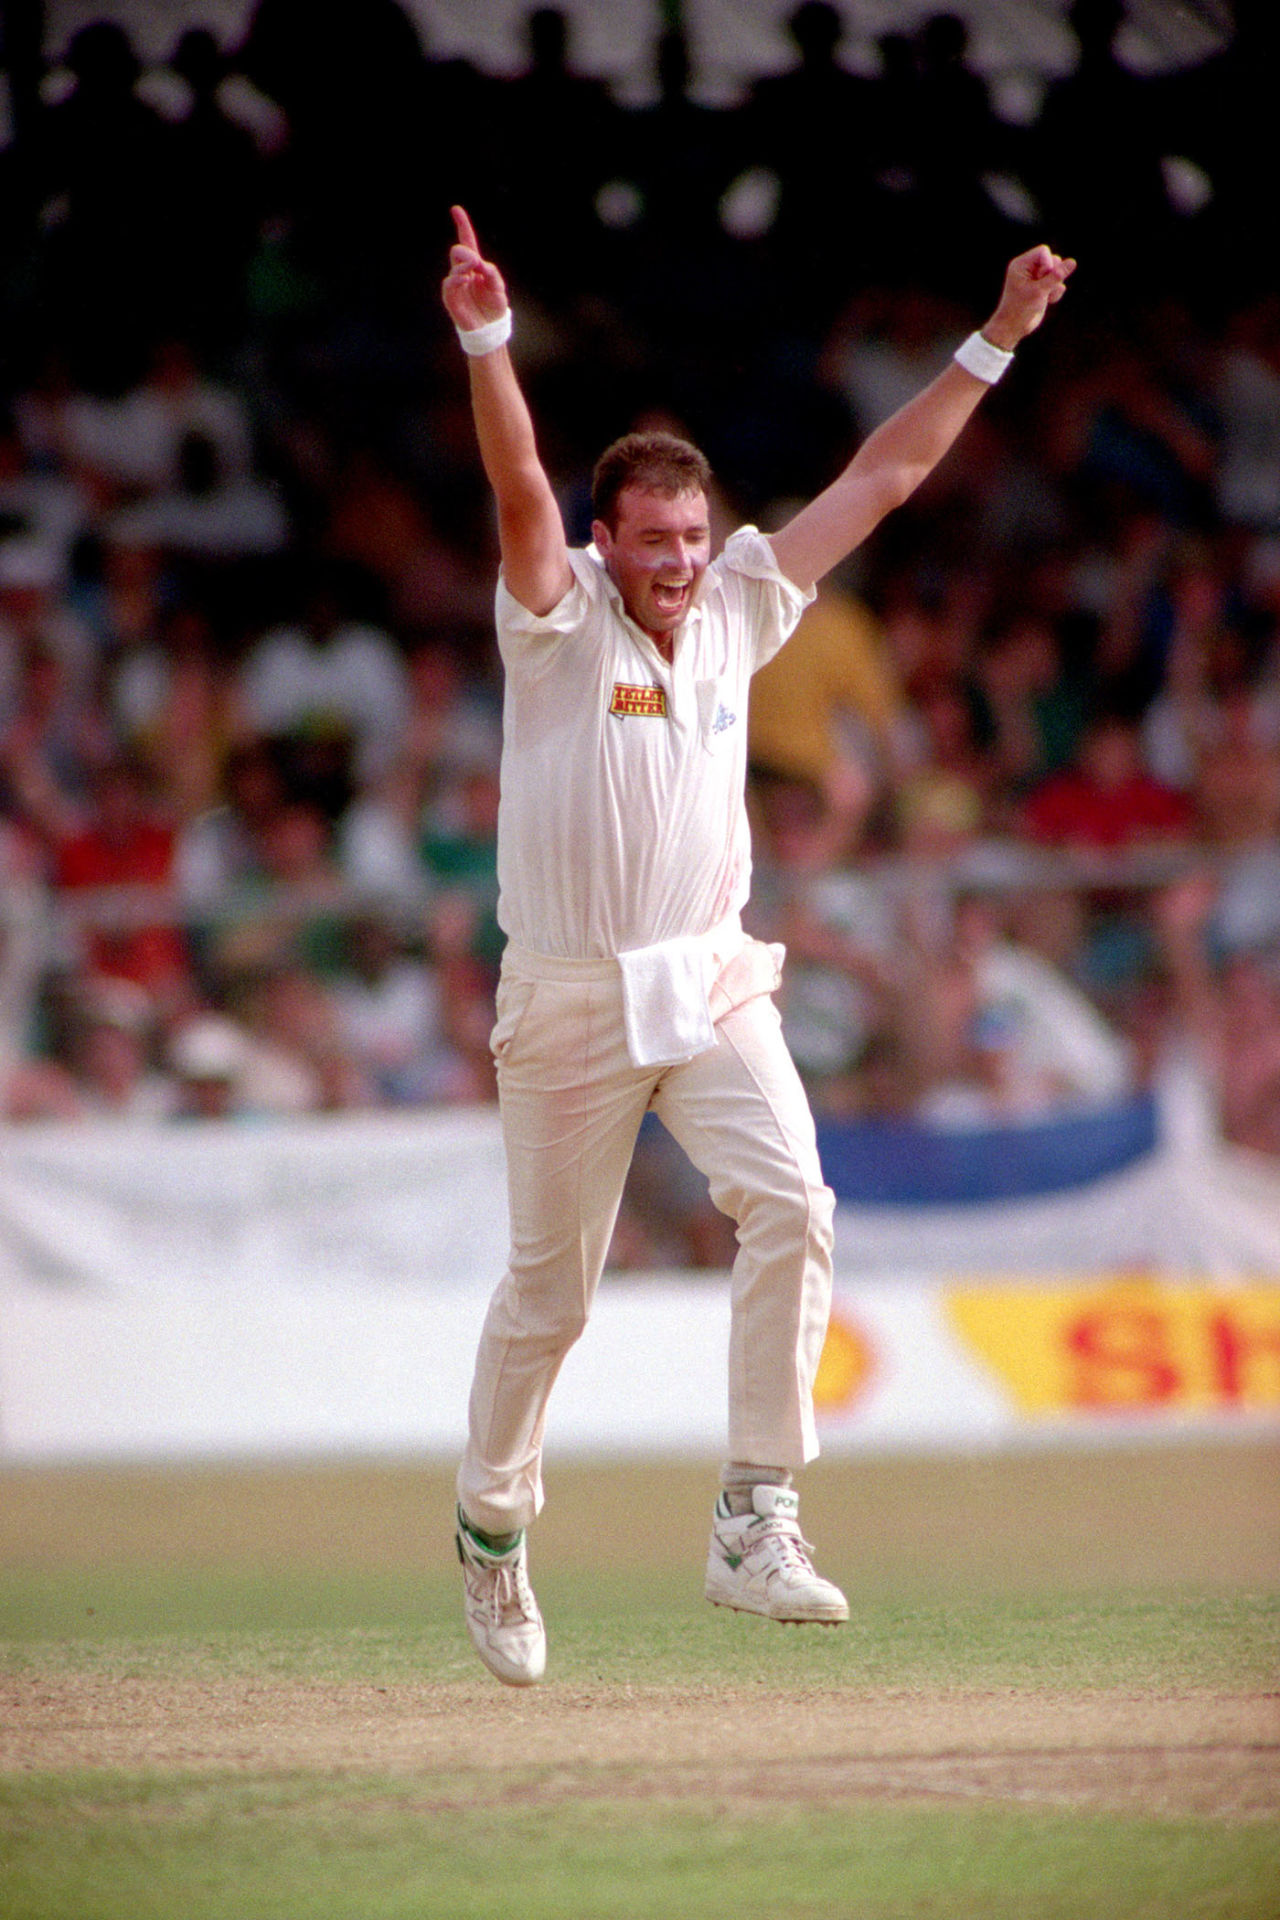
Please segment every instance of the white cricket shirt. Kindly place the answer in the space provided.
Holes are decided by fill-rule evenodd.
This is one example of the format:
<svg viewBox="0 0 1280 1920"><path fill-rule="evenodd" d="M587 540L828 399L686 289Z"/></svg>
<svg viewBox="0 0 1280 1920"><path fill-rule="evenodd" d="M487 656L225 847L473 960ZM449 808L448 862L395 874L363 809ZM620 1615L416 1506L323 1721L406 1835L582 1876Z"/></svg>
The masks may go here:
<svg viewBox="0 0 1280 1920"><path fill-rule="evenodd" d="M518 604L500 579L496 604L497 636L506 674L498 838L499 922L511 940L530 951L568 959L601 959L679 936L702 935L745 904L750 886L750 839L745 807L748 689L751 675L779 650L812 597L780 573L767 539L751 526L738 530L706 572L697 601L678 631L670 665L627 613L596 549L570 551L575 582L551 613L536 617Z"/></svg>

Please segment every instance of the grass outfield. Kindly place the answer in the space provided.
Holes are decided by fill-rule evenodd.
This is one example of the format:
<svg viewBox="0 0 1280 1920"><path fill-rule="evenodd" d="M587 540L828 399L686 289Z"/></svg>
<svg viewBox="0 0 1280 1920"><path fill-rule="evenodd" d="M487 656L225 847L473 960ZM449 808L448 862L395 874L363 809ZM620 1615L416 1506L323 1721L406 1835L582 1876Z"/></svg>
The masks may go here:
<svg viewBox="0 0 1280 1920"><path fill-rule="evenodd" d="M555 1466L531 1551L552 1644L547 1683L527 1693L500 1688L473 1661L460 1620L446 1472L410 1465L0 1472L0 1912L6 1920L549 1920L801 1920L1121 1920L1279 1920L1280 1897L1280 1445L1245 1444L974 1460L820 1464L805 1477L803 1515L822 1567L844 1583L854 1614L847 1630L793 1630L707 1608L699 1595L713 1467Z"/></svg>

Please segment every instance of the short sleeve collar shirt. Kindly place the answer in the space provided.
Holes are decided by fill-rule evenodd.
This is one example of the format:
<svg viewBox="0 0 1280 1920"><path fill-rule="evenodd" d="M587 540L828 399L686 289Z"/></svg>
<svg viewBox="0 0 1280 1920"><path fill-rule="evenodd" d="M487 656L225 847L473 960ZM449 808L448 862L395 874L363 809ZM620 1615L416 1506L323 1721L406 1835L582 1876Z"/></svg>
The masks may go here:
<svg viewBox="0 0 1280 1920"><path fill-rule="evenodd" d="M573 584L549 614L533 616L499 582L496 607L498 641L505 672L502 790L498 832L499 920L510 939L531 951L565 958L598 959L674 937L702 934L745 905L750 885L750 839L744 799L747 757L747 706L750 678L783 645L812 597L779 572L769 541L752 526L738 530L705 573L698 600L678 631L671 663L628 615L596 549L571 550Z"/></svg>

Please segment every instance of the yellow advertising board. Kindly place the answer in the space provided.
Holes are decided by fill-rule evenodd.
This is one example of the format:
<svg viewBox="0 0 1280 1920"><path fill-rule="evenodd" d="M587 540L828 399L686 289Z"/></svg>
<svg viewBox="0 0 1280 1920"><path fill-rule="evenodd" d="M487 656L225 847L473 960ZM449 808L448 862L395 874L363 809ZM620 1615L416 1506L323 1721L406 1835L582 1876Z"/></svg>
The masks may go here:
<svg viewBox="0 0 1280 1920"><path fill-rule="evenodd" d="M997 1380L1019 1413L1033 1418L1066 1414L1275 1412L1280 1406L1280 1282L1267 1279L1229 1287L1132 1274L1067 1285L989 1282L944 1288L944 1315L965 1351Z"/></svg>

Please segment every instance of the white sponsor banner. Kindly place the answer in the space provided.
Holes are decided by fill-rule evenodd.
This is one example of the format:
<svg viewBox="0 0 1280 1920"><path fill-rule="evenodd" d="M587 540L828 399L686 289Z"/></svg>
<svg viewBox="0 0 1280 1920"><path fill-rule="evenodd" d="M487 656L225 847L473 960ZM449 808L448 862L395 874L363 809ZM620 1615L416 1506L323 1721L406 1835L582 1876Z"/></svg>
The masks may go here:
<svg viewBox="0 0 1280 1920"><path fill-rule="evenodd" d="M508 1215L497 1116L489 1112L399 1119L319 1120L259 1127L31 1128L0 1133L0 1460L385 1451L455 1453L462 1443L472 1360L489 1292L505 1261ZM1092 1192L938 1219L932 1210L838 1209L836 1304L819 1382L819 1424L826 1450L1009 1445L1043 1439L1244 1429L1280 1424L1280 1274L1275 1171L1237 1158L1174 1148L1125 1176L1124 1234L1097 1234L1114 1203ZM591 1326L562 1369L551 1409L551 1451L717 1452L724 1447L728 1319L725 1277L605 1277ZM1198 1232L1159 1240L1159 1217L1176 1209ZM1146 1230L1133 1227L1133 1202L1144 1192ZM879 1244L879 1271L866 1271L871 1244Z"/></svg>
<svg viewBox="0 0 1280 1920"><path fill-rule="evenodd" d="M0 1458L9 1461L377 1452L455 1454L463 1442L471 1365L486 1303L480 1293L296 1280L260 1287L246 1281L146 1290L68 1288L11 1279L0 1286ZM1280 1284L1236 1289L1105 1276L1057 1287L992 1281L959 1288L933 1278L906 1276L840 1286L819 1382L819 1425L824 1452L1004 1447L1034 1442L1280 1429ZM717 1453L724 1448L729 1291L723 1278L606 1278L590 1326L565 1363L551 1405L550 1453Z"/></svg>
<svg viewBox="0 0 1280 1920"><path fill-rule="evenodd" d="M55 1284L131 1289L192 1283L219 1285L240 1279L260 1287L303 1281L489 1290L505 1265L508 1229L504 1158L497 1114L489 1108L439 1114L313 1118L279 1123L40 1126L0 1129L0 1274L41 1278Z"/></svg>
<svg viewBox="0 0 1280 1920"><path fill-rule="evenodd" d="M463 1443L472 1362L486 1304L481 1294L300 1281L124 1291L69 1289L10 1279L0 1287L0 1459L11 1461L370 1452L454 1453ZM727 1283L655 1277L633 1282L606 1281L591 1326L561 1371L552 1409L553 1443L560 1451L713 1450L723 1445L728 1328Z"/></svg>
<svg viewBox="0 0 1280 1920"><path fill-rule="evenodd" d="M329 1282L489 1292L506 1263L508 1222L503 1151L495 1109L403 1116L324 1116L278 1123L0 1127L0 1275L114 1289L226 1284L239 1278L256 1285ZM843 1282L902 1274L1088 1273L1129 1268L1230 1277L1280 1271L1280 1168L1259 1158L1223 1150L1201 1129L1164 1128L1160 1148L1122 1171L1066 1193L965 1205L838 1205L835 1268Z"/></svg>

